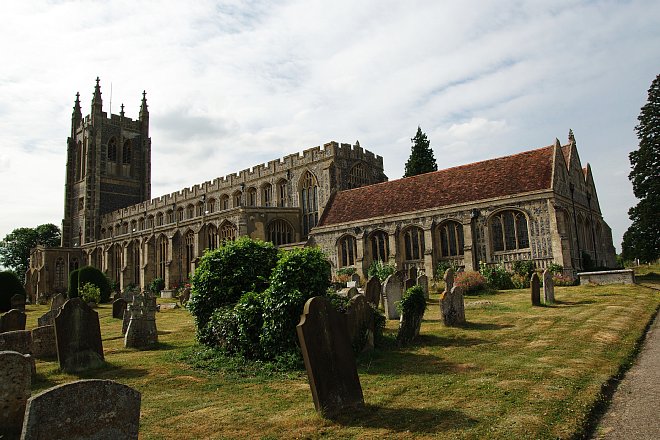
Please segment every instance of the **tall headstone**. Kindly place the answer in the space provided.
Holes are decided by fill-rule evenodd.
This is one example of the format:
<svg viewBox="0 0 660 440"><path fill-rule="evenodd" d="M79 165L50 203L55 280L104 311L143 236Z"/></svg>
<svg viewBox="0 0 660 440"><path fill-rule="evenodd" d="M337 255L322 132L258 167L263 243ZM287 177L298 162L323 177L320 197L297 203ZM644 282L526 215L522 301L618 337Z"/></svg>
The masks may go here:
<svg viewBox="0 0 660 440"><path fill-rule="evenodd" d="M543 273L543 280L544 302L547 305L554 304L555 301L554 296L554 282L552 273L546 269Z"/></svg>
<svg viewBox="0 0 660 440"><path fill-rule="evenodd" d="M0 438L4 439L19 438L23 424L25 409L28 400L31 394L31 384L32 370L30 356L13 351L0 351Z"/></svg>
<svg viewBox="0 0 660 440"><path fill-rule="evenodd" d="M0 316L0 333L4 332L21 330L25 330L26 322L26 314L22 311L18 309L11 309L11 310L1 315Z"/></svg>
<svg viewBox="0 0 660 440"><path fill-rule="evenodd" d="M453 288L454 282L455 273L453 269L452 268L448 268L445 272L443 279L445 283L445 292L451 292L452 288Z"/></svg>
<svg viewBox="0 0 660 440"><path fill-rule="evenodd" d="M537 273L535 272L531 275L530 285L531 297L531 301L533 306L541 306L540 297L540 281Z"/></svg>
<svg viewBox="0 0 660 440"><path fill-rule="evenodd" d="M364 401L354 356L347 330L344 316L335 310L331 303L325 297L313 297L306 302L300 322L297 326L297 332L313 398L316 410L324 415L328 416L349 408L363 405Z"/></svg>
<svg viewBox="0 0 660 440"><path fill-rule="evenodd" d="M418 275L418 269L414 266L412 267L410 267L407 274L407 279L409 279L416 280Z"/></svg>
<svg viewBox="0 0 660 440"><path fill-rule="evenodd" d="M17 309L24 312L25 311L26 297L22 295L18 294L16 294L11 297L10 302L11 300L11 309Z"/></svg>
<svg viewBox="0 0 660 440"><path fill-rule="evenodd" d="M57 357L57 349L56 344L55 329L54 325L35 327L31 332L32 340L32 355L34 358L45 359Z"/></svg>
<svg viewBox="0 0 660 440"><path fill-rule="evenodd" d="M124 312L127 308L127 304L126 300L122 298L118 298L113 301L112 304L113 309L112 310L112 317L116 319L123 319Z"/></svg>
<svg viewBox="0 0 660 440"><path fill-rule="evenodd" d="M397 302L401 301L403 293L403 282L401 272L395 272L386 279L383 285L383 299L386 318L390 320L399 319L399 313L396 306Z"/></svg>
<svg viewBox="0 0 660 440"><path fill-rule="evenodd" d="M81 380L53 387L30 398L27 403L21 438L26 440L57 439L81 440L130 439L137 439L138 435L141 399L140 393L134 389L122 384L109 380Z"/></svg>
<svg viewBox="0 0 660 440"><path fill-rule="evenodd" d="M462 324L466 322L465 316L464 295L461 287L457 286L453 286L451 291L444 291L440 297L440 301L441 313L444 325L449 326L454 326Z"/></svg>
<svg viewBox="0 0 660 440"><path fill-rule="evenodd" d="M346 317L346 323L351 344L358 352L370 350L374 348L374 333L375 329L374 314L364 294L358 294L350 299L345 313Z"/></svg>
<svg viewBox="0 0 660 440"><path fill-rule="evenodd" d="M374 276L369 279L366 284L365 291L365 296L368 302L372 304L377 307L379 304L381 296L381 291L382 287L379 278Z"/></svg>
<svg viewBox="0 0 660 440"><path fill-rule="evenodd" d="M419 285L422 289L424 293L425 298L428 299L429 297L429 286L428 277L424 274L422 274L417 277L417 285Z"/></svg>
<svg viewBox="0 0 660 440"><path fill-rule="evenodd" d="M58 358L61 369L67 372L75 372L104 365L104 358L98 313L93 310L79 298L72 298L66 302L55 319L56 342Z"/></svg>
<svg viewBox="0 0 660 440"><path fill-rule="evenodd" d="M129 323L126 331L124 343L125 347L130 348L147 348L157 344L158 339L155 316L156 310L156 298L153 296L134 295L133 302L128 308L129 317Z"/></svg>
<svg viewBox="0 0 660 440"><path fill-rule="evenodd" d="M413 287L416 285L416 278L408 278L410 279L406 279L404 283L404 292Z"/></svg>

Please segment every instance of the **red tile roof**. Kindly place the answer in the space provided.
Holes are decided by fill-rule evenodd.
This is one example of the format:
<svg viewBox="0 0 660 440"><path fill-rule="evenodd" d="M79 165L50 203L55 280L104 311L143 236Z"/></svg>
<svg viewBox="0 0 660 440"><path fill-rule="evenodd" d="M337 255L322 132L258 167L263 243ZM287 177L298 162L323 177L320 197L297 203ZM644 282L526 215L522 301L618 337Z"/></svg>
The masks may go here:
<svg viewBox="0 0 660 440"><path fill-rule="evenodd" d="M552 185L553 146L546 147L509 156L474 163L354 189L337 192L330 200L319 222L319 226L324 226L416 211L546 189L550 189Z"/></svg>

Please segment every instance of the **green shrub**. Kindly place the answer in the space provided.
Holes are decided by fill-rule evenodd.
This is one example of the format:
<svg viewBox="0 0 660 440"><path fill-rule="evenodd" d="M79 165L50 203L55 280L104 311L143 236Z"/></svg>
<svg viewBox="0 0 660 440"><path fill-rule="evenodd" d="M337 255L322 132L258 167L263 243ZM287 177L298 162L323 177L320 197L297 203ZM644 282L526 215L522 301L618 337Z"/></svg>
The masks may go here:
<svg viewBox="0 0 660 440"><path fill-rule="evenodd" d="M552 263L546 268L548 269L550 273L557 274L562 274L563 272L563 266L559 264L553 263Z"/></svg>
<svg viewBox="0 0 660 440"><path fill-rule="evenodd" d="M79 296L78 290L79 282L79 273L80 269L75 269L69 273L68 284L68 291L67 293L69 298L74 298Z"/></svg>
<svg viewBox="0 0 660 440"><path fill-rule="evenodd" d="M396 271L396 267L394 265L386 263L380 260L373 261L367 272L369 277L377 277L381 283L383 282L391 275Z"/></svg>
<svg viewBox="0 0 660 440"><path fill-rule="evenodd" d="M236 340L232 342L234 345L233 350L247 358L261 358L260 339L260 334L263 326L264 298L262 294L255 292L246 292L234 307L234 314L236 333Z"/></svg>
<svg viewBox="0 0 660 440"><path fill-rule="evenodd" d="M514 285L511 279L511 276L502 265L492 266L488 266L484 263L480 263L480 272L486 280L487 284L494 289L499 290L514 289Z"/></svg>
<svg viewBox="0 0 660 440"><path fill-rule="evenodd" d="M15 273L11 271L0 271L0 312L8 312L11 308L11 297L17 294L19 294L25 297L26 293L24 287Z"/></svg>
<svg viewBox="0 0 660 440"><path fill-rule="evenodd" d="M457 273L454 281L454 285L462 288L464 293L474 293L483 291L487 290L487 280L481 273L474 271L469 271L467 272L459 272Z"/></svg>
<svg viewBox="0 0 660 440"><path fill-rule="evenodd" d="M416 285L408 289L403 295L401 301L397 302L396 307L399 312L408 315L416 315L423 314L426 309L426 301L423 290L421 286Z"/></svg>
<svg viewBox="0 0 660 440"><path fill-rule="evenodd" d="M446 271L450 268L454 270L454 272L458 272L458 267L446 261L440 261L436 267L435 274L435 279L438 280L442 280L444 277Z"/></svg>
<svg viewBox="0 0 660 440"><path fill-rule="evenodd" d="M87 283L91 283L99 289L100 293L100 302L104 303L109 301L111 297L111 287L108 279L104 273L98 269L92 266L85 266L77 270L78 274L78 286L81 286Z"/></svg>
<svg viewBox="0 0 660 440"><path fill-rule="evenodd" d="M191 298L187 305L195 319L198 332L204 333L207 325L212 314L218 309L225 306L233 306L245 292L254 291L259 292L264 290L268 285L268 279L277 260L277 251L271 243L267 243L247 237L242 237L235 241L230 241L216 250L206 252L200 260L197 268L192 278ZM205 339L205 335L197 335L200 340ZM314 279L313 273L309 278Z"/></svg>
<svg viewBox="0 0 660 440"><path fill-rule="evenodd" d="M283 292L297 290L309 297L324 295L329 287L331 278L331 272L330 265L326 257L320 249L316 247L310 247L283 252L275 266L270 277L270 285L275 287L279 291Z"/></svg>
<svg viewBox="0 0 660 440"><path fill-rule="evenodd" d="M511 276L511 280L515 289L522 289L530 287L530 279L521 275L516 273Z"/></svg>
<svg viewBox="0 0 660 440"><path fill-rule="evenodd" d="M101 299L101 290L95 285L89 282L85 282L82 286L79 287L78 292L81 299L86 303L93 303L98 304Z"/></svg>
<svg viewBox="0 0 660 440"><path fill-rule="evenodd" d="M235 348L237 345L238 335L237 322L233 307L231 306L224 306L215 310L209 318L207 324L202 328L197 330L197 337L200 343L204 344L210 347L216 347L229 354L236 354Z"/></svg>
<svg viewBox="0 0 660 440"><path fill-rule="evenodd" d="M337 269L336 273L338 274L336 275L344 275L349 277L356 273L357 271L355 267L344 267Z"/></svg>
<svg viewBox="0 0 660 440"><path fill-rule="evenodd" d="M163 278L154 278L149 284L147 288L151 293L155 295L159 295L164 288L165 286L165 282Z"/></svg>
<svg viewBox="0 0 660 440"><path fill-rule="evenodd" d="M512 267L514 273L522 276L528 279L530 278L535 269L535 263L531 260L517 260L513 262Z"/></svg>
<svg viewBox="0 0 660 440"><path fill-rule="evenodd" d="M555 286L572 286L576 285L580 282L579 281L571 276L565 276L561 274L557 274L553 276L553 281Z"/></svg>

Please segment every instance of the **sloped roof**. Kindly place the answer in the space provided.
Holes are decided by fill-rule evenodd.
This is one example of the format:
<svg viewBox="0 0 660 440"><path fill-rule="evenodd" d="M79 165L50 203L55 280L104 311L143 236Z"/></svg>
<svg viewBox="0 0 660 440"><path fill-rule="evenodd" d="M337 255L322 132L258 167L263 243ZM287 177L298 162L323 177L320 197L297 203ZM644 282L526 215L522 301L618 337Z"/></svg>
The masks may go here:
<svg viewBox="0 0 660 440"><path fill-rule="evenodd" d="M327 204L318 226L324 226L416 211L546 189L550 189L552 185L553 157L553 145L505 157L474 163L354 189L337 192Z"/></svg>

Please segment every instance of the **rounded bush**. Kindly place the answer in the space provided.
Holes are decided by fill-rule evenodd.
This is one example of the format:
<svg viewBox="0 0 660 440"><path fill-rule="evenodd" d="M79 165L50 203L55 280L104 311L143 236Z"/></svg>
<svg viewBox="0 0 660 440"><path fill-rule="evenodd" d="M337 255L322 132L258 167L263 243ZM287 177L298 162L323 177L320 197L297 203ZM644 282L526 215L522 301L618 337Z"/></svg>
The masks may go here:
<svg viewBox="0 0 660 440"><path fill-rule="evenodd" d="M330 265L324 253L318 247L308 247L284 252L278 260L270 278L270 284L275 287L278 292L289 292L294 290L298 290L308 297L324 295L330 285L331 277L331 270Z"/></svg>
<svg viewBox="0 0 660 440"><path fill-rule="evenodd" d="M68 289L67 294L69 298L74 298L79 296L78 288L79 284L79 273L80 269L76 269L69 273L68 282Z"/></svg>
<svg viewBox="0 0 660 440"><path fill-rule="evenodd" d="M489 286L495 289L500 290L513 289L514 285L511 279L511 275L502 265L492 266L488 266L482 263L480 268L480 272L486 280Z"/></svg>
<svg viewBox="0 0 660 440"><path fill-rule="evenodd" d="M482 275L478 272L470 271L468 272L460 272L456 274L455 281L455 285L461 287L465 293L473 293L486 290L487 286L487 279Z"/></svg>
<svg viewBox="0 0 660 440"><path fill-rule="evenodd" d="M266 359L273 359L279 354L291 352L299 352L296 328L307 300L316 295L307 295L296 289L289 291L280 290L271 285L264 294L264 322L260 339L260 344L263 355Z"/></svg>
<svg viewBox="0 0 660 440"><path fill-rule="evenodd" d="M109 281L105 274L100 270L92 266L85 266L77 270L78 276L78 286L82 286L87 283L89 283L97 287L100 293L100 302L105 303L109 301L111 297L111 289Z"/></svg>
<svg viewBox="0 0 660 440"><path fill-rule="evenodd" d="M82 300L86 303L92 303L99 304L101 297L101 293L99 288L90 282L86 282L81 286L79 287L78 292Z"/></svg>
<svg viewBox="0 0 660 440"><path fill-rule="evenodd" d="M0 312L8 312L11 308L11 297L17 294L23 295L25 298L26 293L23 285L15 273L10 271L0 271Z"/></svg>

